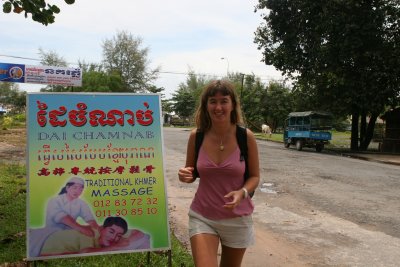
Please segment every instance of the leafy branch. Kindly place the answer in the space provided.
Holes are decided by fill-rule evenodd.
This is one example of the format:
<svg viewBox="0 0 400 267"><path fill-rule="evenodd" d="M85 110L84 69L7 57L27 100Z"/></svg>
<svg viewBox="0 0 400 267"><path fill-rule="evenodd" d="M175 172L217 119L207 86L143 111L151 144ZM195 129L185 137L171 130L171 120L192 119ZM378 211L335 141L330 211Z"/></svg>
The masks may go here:
<svg viewBox="0 0 400 267"><path fill-rule="evenodd" d="M45 0L4 0L3 7L3 13L9 13L13 12L17 14L24 13L25 18L27 18L29 13L32 15L32 20L41 23L46 26L55 22L55 14L61 13L58 6L47 3ZM68 4L74 4L76 0L63 0Z"/></svg>

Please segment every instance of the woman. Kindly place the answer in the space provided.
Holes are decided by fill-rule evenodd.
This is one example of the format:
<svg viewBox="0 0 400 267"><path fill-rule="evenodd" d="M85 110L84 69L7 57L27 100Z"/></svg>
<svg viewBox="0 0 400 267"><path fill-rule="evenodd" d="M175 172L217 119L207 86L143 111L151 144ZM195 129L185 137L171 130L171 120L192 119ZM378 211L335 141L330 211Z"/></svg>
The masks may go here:
<svg viewBox="0 0 400 267"><path fill-rule="evenodd" d="M49 200L47 207L46 218L46 226L52 229L56 228L64 230L65 229L74 229L90 237L94 237L94 233L93 229L99 229L99 226L95 220L91 211L86 202L79 198L83 192L84 186L84 179L75 176L70 179L55 198ZM77 222L77 217L81 217L88 225L82 225Z"/></svg>
<svg viewBox="0 0 400 267"><path fill-rule="evenodd" d="M178 174L181 182L192 183L197 179L193 174L195 165L200 178L199 185L189 211L189 231L192 253L196 267L218 266L217 254L220 241L222 250L220 262L220 267L235 267L240 266L247 247L254 244L254 235L253 224L251 216L254 206L247 192L252 192L257 188L259 181L259 167L258 150L254 134L247 128L248 166L249 178L244 180L245 162L240 159L240 151L236 137L237 124L242 124L240 105L233 85L227 81L216 80L210 83L203 91L200 105L196 113L196 127L205 134L196 162L195 149L196 129L192 130L188 140L186 164L184 168L180 168Z"/></svg>

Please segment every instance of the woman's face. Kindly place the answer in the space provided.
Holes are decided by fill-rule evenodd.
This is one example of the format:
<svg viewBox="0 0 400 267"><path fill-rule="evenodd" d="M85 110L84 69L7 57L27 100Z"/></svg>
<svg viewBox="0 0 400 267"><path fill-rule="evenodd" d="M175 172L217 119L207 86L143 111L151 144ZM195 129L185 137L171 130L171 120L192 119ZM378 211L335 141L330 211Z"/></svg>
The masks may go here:
<svg viewBox="0 0 400 267"><path fill-rule="evenodd" d="M110 226L102 228L100 231L100 236L99 241L100 245L105 246L110 246L119 242L122 237L124 233L124 229L121 227L114 224Z"/></svg>
<svg viewBox="0 0 400 267"><path fill-rule="evenodd" d="M68 186L66 188L67 193L67 197L71 200L78 198L79 198L83 191L83 185L76 183L72 184L74 185Z"/></svg>
<svg viewBox="0 0 400 267"><path fill-rule="evenodd" d="M226 122L226 121L230 122L231 113L233 109L233 104L230 96L228 95L225 96L220 93L218 93L214 96L212 96L208 98L207 105L207 110L209 114L212 121L215 122Z"/></svg>

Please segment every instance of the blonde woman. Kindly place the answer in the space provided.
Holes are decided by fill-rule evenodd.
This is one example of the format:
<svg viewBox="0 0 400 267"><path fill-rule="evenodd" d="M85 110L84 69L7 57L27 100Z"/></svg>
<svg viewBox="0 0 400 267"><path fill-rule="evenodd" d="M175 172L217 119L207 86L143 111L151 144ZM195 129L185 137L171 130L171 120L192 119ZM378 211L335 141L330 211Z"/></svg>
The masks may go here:
<svg viewBox="0 0 400 267"><path fill-rule="evenodd" d="M247 137L247 157L248 166L246 171L246 164L241 155L236 136L238 125L242 123L240 105L233 85L227 81L216 80L212 82L203 90L200 105L196 113L196 128L191 132L188 140L186 162L185 167L179 169L178 175L181 182L192 183L199 177L199 185L189 211L189 234L194 262L196 267L218 267L217 253L220 242L222 250L219 266L224 267L240 267L247 247L254 245L254 234L252 216L254 206L248 192L254 192L259 183L259 166L258 149L254 135L249 129L245 129ZM196 131L202 132L204 137L197 156L195 151ZM248 177L244 179L245 170Z"/></svg>

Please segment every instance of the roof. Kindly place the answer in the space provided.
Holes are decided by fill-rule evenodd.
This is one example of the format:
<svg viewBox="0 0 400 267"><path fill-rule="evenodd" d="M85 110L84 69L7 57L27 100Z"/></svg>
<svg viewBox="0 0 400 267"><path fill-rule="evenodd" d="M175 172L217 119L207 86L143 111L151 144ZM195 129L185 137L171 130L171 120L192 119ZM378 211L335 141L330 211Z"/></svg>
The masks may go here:
<svg viewBox="0 0 400 267"><path fill-rule="evenodd" d="M326 117L332 117L332 114L328 112L320 111L304 111L302 112L292 112L287 116L294 117L301 117L314 115Z"/></svg>

